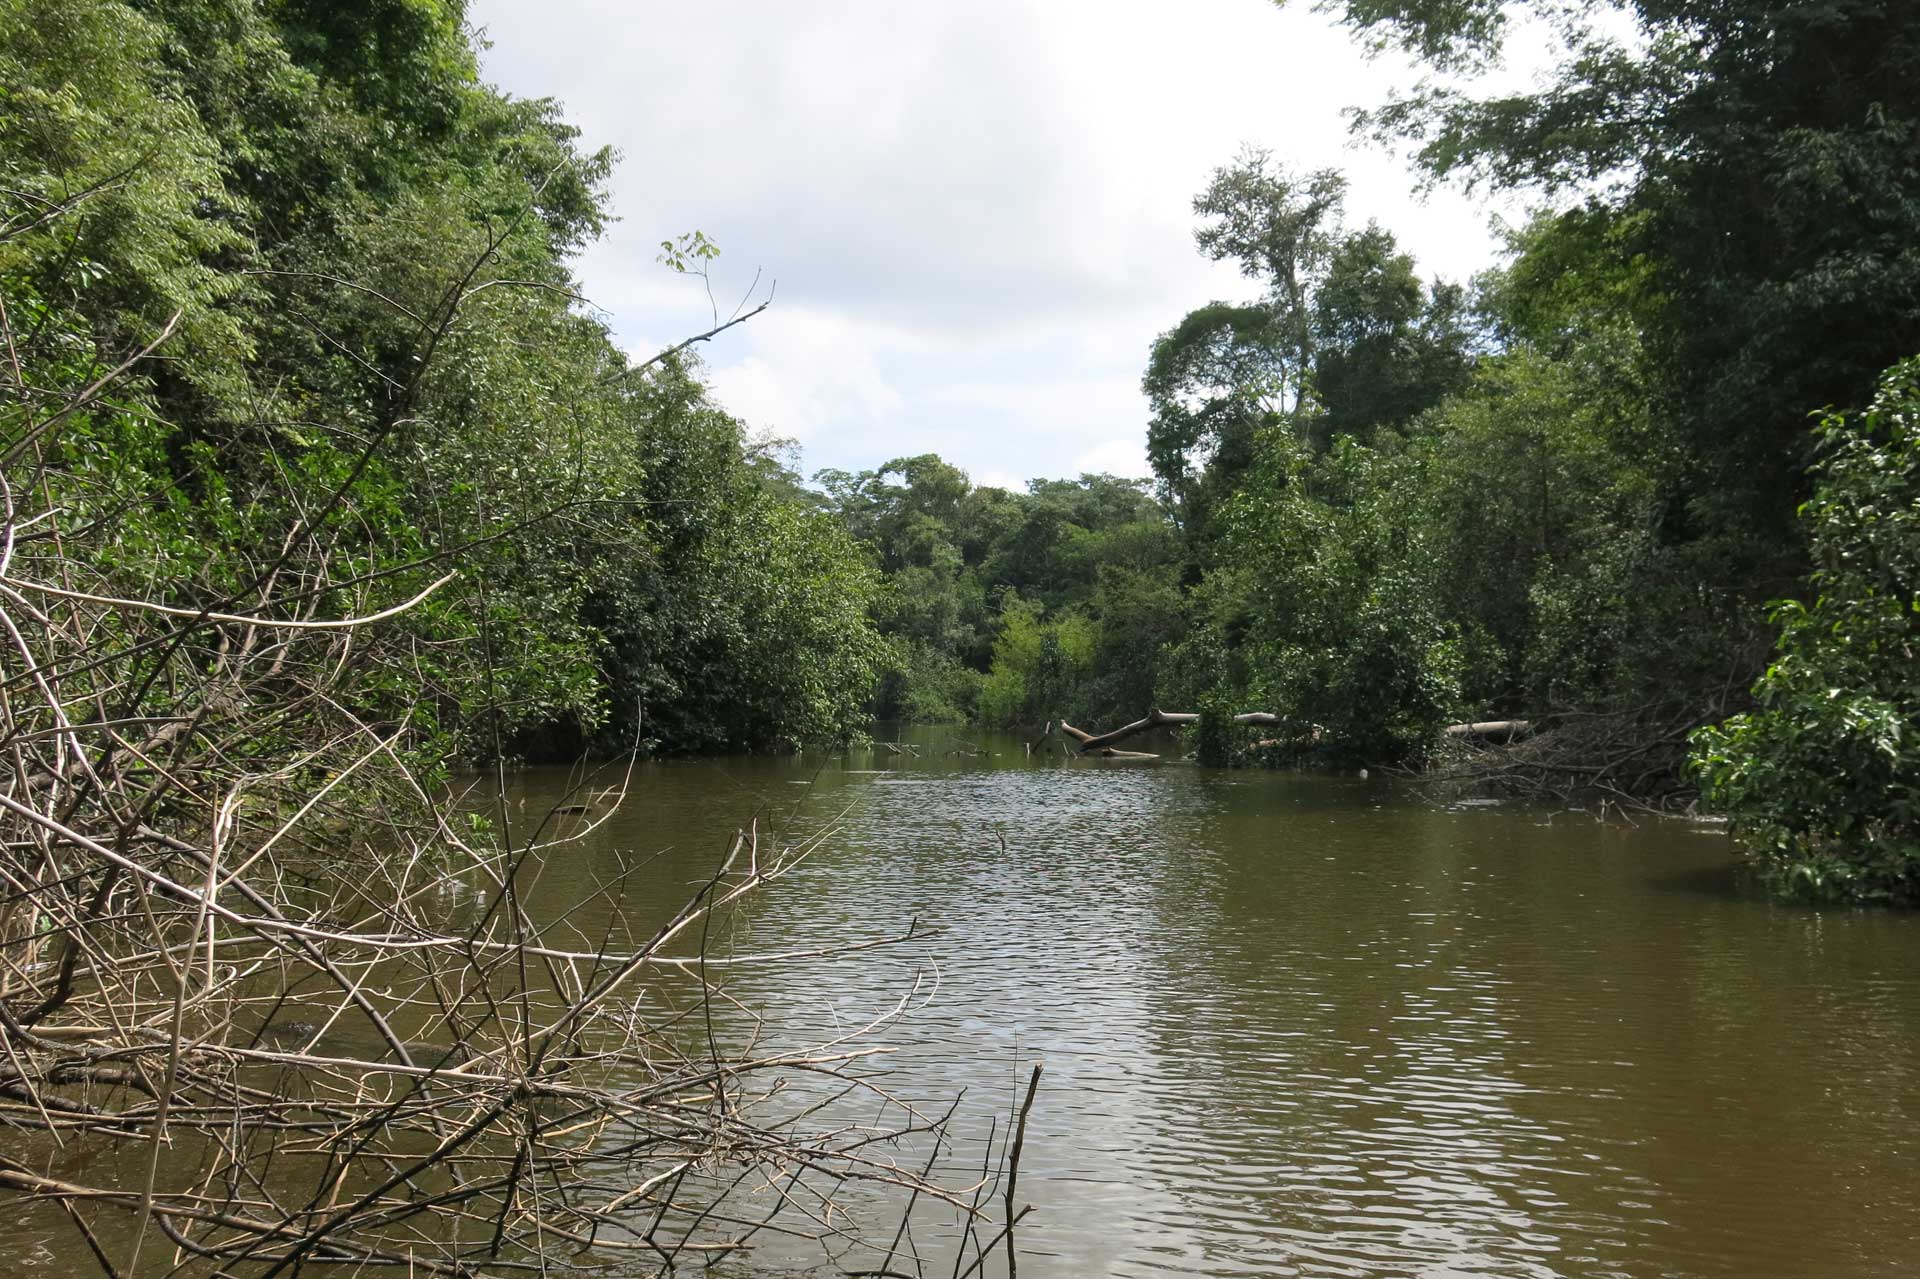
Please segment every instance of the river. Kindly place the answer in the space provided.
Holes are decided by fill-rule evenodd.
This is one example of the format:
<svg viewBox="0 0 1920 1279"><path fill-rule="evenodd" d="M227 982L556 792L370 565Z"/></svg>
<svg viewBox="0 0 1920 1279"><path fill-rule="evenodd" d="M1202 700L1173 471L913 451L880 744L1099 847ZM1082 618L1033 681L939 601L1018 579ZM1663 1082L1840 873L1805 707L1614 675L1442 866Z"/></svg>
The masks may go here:
<svg viewBox="0 0 1920 1279"><path fill-rule="evenodd" d="M937 928L919 940L837 961L804 960L740 975L731 992L778 1027L854 1026L914 992L911 1012L881 1032L887 1087L933 1105L961 1096L957 1151L1004 1124L1033 1062L1045 1061L1020 1171L1019 1200L1035 1205L1018 1236L1020 1275L1582 1276L1882 1276L1920 1273L1920 917L1779 907L1742 888L1724 834L1699 822L1612 822L1476 802L1436 803L1391 780L1028 758L1017 740L924 728L905 750L643 764L622 803L581 845L549 854L528 895L536 912L555 917L639 855L654 854L631 910L642 917L710 871L741 824L794 840L829 832L810 860L756 902L717 945L765 953ZM507 816L522 826L564 795L567 773L532 771L512 779Z"/></svg>

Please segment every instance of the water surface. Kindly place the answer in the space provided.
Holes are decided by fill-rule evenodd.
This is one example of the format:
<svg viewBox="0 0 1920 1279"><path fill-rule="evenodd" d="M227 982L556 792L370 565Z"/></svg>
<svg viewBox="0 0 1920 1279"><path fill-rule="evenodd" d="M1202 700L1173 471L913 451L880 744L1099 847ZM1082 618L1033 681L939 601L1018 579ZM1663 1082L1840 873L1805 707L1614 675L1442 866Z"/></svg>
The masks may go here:
<svg viewBox="0 0 1920 1279"><path fill-rule="evenodd" d="M1920 1273L1920 918L1779 908L1739 889L1725 837L1693 823L1598 824L1585 815L1427 802L1384 780L1029 759L1018 742L926 729L910 752L649 764L637 769L626 802L582 846L547 857L531 900L550 917L648 853L622 915L636 933L714 865L736 827L751 821L793 839L832 829L817 853L712 942L741 951L803 949L937 925L936 935L849 961L802 961L732 977L732 992L796 1034L859 1024L920 986L912 1013L884 1031L886 1086L930 1104L965 1093L955 1133L977 1144L1003 1124L1031 1062L1046 1062L1021 1171L1020 1199L1037 1205L1019 1236L1021 1275L1606 1276L1881 1276ZM534 771L513 780L508 816L524 824L563 795L566 774ZM576 916L586 937L608 921Z"/></svg>

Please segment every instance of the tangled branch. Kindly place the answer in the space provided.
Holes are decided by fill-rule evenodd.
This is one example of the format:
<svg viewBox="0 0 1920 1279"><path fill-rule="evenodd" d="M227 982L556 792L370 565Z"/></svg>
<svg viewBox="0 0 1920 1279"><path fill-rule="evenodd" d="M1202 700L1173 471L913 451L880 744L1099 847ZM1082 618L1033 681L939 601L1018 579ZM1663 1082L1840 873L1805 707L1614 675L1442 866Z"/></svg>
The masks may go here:
<svg viewBox="0 0 1920 1279"><path fill-rule="evenodd" d="M638 944L583 943L571 923L539 921L521 899L526 869L583 831L554 813L514 841L478 835L413 741L435 637L411 623L453 574L369 572L328 525L342 493L297 513L268 564L241 564L229 578L167 577L107 554L111 520L72 518L57 429L91 411L167 334L57 402L11 358L16 403L50 406L15 419L0 478L0 1122L14 1132L0 1158L0 1193L61 1217L109 1279L165 1273L271 1276L327 1269L469 1276L594 1269L666 1269L762 1246L808 1241L833 1258L896 1253L851 1205L895 1195L945 1207L980 1253L981 1187L946 1190L930 1179L949 1119L894 1096L875 1079L876 1035L923 996L916 985L873 1022L800 1046L780 1046L721 986L722 975L913 941L918 930L765 954L708 954L706 937L816 851L743 830L708 879ZM639 861L573 905L620 918ZM14 352L15 335L0 312L0 345Z"/></svg>

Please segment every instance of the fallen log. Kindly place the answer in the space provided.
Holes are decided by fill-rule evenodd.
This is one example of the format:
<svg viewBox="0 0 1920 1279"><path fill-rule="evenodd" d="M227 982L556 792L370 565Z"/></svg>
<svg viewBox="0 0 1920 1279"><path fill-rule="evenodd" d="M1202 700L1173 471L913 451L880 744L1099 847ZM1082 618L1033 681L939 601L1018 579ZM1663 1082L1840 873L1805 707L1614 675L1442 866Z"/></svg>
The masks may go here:
<svg viewBox="0 0 1920 1279"><path fill-rule="evenodd" d="M1494 743L1508 743L1530 735L1533 729L1532 721L1522 719L1452 724L1443 730L1445 736L1458 739L1466 739Z"/></svg>
<svg viewBox="0 0 1920 1279"><path fill-rule="evenodd" d="M1089 753L1158 727L1169 725L1182 725L1197 722L1199 716L1195 713L1167 713L1154 708L1144 717L1120 728L1103 734L1088 733L1064 721L1060 725L1061 731L1076 741L1082 753Z"/></svg>
<svg viewBox="0 0 1920 1279"><path fill-rule="evenodd" d="M1326 732L1324 726L1317 724L1310 724L1305 731L1288 738L1265 738L1254 741L1247 749L1253 751L1272 749L1282 749L1302 752L1309 751L1321 744Z"/></svg>
<svg viewBox="0 0 1920 1279"><path fill-rule="evenodd" d="M1193 712L1165 712L1155 708L1141 719L1104 734L1090 734L1061 720L1060 728L1063 733L1077 742L1082 753L1094 751L1158 727L1198 723L1201 716ZM1249 712L1233 716L1233 723L1257 725L1272 725L1282 722L1279 716L1265 712Z"/></svg>

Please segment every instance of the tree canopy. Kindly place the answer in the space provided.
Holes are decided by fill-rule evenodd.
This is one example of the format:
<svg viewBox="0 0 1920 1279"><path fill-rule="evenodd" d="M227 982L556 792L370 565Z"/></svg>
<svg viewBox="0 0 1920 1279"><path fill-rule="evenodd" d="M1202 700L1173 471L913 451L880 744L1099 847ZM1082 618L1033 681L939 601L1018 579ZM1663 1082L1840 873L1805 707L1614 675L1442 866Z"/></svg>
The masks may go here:
<svg viewBox="0 0 1920 1279"><path fill-rule="evenodd" d="M1818 644L1806 619L1877 634L1888 583L1831 558L1869 462L1892 475L1903 455L1836 443L1900 420L1908 372L1875 387L1920 341L1920 8L1892 0L1332 1L1363 40L1424 59L1430 78L1354 123L1410 153L1424 180L1494 186L1548 201L1509 235L1501 265L1468 282L1427 279L1386 226L1347 224L1345 178L1252 150L1218 168L1193 200L1197 251L1240 270L1247 295L1195 304L1142 353L1149 482L1095 475L994 489L931 454L803 479L714 400L684 351L634 365L574 279L574 255L607 229L608 153L588 151L552 101L514 99L481 81L463 6L450 0L47 0L0 10L0 313L14 393L0 409L8 483L58 514L60 530L19 540L9 573L97 598L148 600L171 629L107 634L89 696L108 717L216 715L235 703L204 684L245 642L196 616L344 616L413 601L346 658L271 659L312 679L274 740L327 738L329 715L396 728L423 760L647 749L768 749L856 734L870 714L1002 723L1137 715L1156 704L1270 710L1298 730L1266 738L1274 752L1344 761L1432 759L1448 719L1523 716L1545 731L1502 766L1502 784L1686 803L1688 734L1748 710L1700 746L1712 794L1737 809L1742 778L1792 757L1773 734L1821 677L1841 704L1903 711L1898 695ZM1810 831L1751 809L1742 828L1796 866L1898 824L1850 793L1854 825ZM1533 91L1481 94L1475 81L1520 22L1550 26L1566 54ZM719 249L705 235L664 233L667 267L699 270ZM1821 861L1820 880L1899 897L1879 870L1850 877ZM1908 662L1909 648L1880 636L1879 664Z"/></svg>
<svg viewBox="0 0 1920 1279"><path fill-rule="evenodd" d="M391 673L354 686L375 717L404 702L422 733L466 753L648 742L663 748L767 746L856 731L876 645L864 605L875 586L837 526L797 496L764 485L742 426L712 404L684 358L635 371L578 292L570 258L604 228L609 152L584 152L552 101L512 99L480 81L463 5L432 0L371 0L353 4L55 0L0 13L0 162L10 206L0 245L0 296L22 385L1 422L13 450L37 447L50 493L116 531L101 545L67 539L105 594L156 592L169 607L264 607L288 592L322 611L344 603L342 582L377 581L403 592L458 566L458 583L409 616L392 652L365 656ZM47 413L133 355L107 396ZM158 684L148 688L125 713L168 711ZM831 576L835 589L806 589L807 574Z"/></svg>

